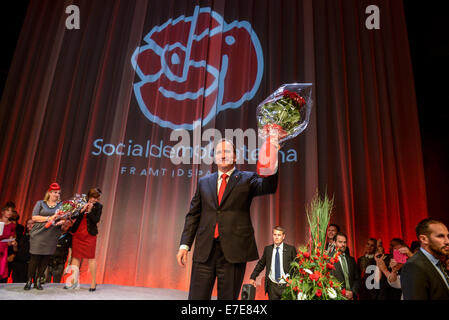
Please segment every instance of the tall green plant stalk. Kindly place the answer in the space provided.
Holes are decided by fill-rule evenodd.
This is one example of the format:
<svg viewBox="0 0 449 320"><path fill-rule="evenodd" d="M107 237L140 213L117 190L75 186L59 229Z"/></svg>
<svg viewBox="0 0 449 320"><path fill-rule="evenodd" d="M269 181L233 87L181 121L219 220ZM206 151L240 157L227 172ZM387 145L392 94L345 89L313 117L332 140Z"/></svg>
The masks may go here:
<svg viewBox="0 0 449 320"><path fill-rule="evenodd" d="M326 237L326 233L327 229L332 213L333 204L334 198L330 199L328 198L327 194L324 195L324 199L322 199L317 191L308 208L306 208L306 212L309 225L310 232L309 247L312 253L318 248L322 254L325 249Z"/></svg>

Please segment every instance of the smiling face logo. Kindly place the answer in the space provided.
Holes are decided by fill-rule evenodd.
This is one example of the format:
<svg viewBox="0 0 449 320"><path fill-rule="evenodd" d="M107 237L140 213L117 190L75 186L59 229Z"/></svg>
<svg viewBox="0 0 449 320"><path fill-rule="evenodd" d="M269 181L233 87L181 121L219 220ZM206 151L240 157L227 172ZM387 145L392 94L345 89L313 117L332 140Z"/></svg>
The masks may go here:
<svg viewBox="0 0 449 320"><path fill-rule="evenodd" d="M192 130L196 123L206 124L216 116L220 111L238 108L245 102L253 98L259 87L263 73L263 53L257 36L248 21L234 21L230 24L226 23L220 15L208 8L201 8L197 6L190 17L181 16L175 19L170 19L160 26L156 26L144 37L145 45L136 48L130 61L140 80L134 86L134 92L141 111L151 121L168 128Z"/></svg>

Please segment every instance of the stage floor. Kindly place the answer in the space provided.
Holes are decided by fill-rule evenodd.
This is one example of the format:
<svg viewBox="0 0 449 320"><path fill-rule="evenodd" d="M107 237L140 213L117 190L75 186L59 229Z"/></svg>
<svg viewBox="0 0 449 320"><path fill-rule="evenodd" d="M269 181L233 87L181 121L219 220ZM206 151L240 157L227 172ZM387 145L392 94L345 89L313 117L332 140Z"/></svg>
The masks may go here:
<svg viewBox="0 0 449 320"><path fill-rule="evenodd" d="M107 284L97 285L97 290L94 292L88 292L89 284L80 284L80 289L63 289L64 283L56 284L52 283L43 285L44 290L41 291L33 288L28 291L23 290L25 283L11 283L9 284L0 284L0 300L186 300L188 296L188 292L171 289L151 288L141 287L123 286Z"/></svg>

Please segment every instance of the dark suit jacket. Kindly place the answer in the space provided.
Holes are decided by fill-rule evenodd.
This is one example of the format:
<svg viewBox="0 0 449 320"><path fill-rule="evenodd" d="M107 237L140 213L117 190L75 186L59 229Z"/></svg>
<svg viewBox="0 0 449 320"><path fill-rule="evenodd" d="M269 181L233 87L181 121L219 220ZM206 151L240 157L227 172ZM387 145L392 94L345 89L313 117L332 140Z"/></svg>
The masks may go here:
<svg viewBox="0 0 449 320"><path fill-rule="evenodd" d="M265 292L269 291L268 290L268 281L270 281L269 276L271 269L272 257L274 248L274 244L265 247L263 255L255 267L250 277L250 279L256 280L257 277L263 270L266 266L265 287ZM283 246L283 268L285 274L289 273L290 269L290 265L296 257L297 253L295 247L284 243Z"/></svg>
<svg viewBox="0 0 449 320"><path fill-rule="evenodd" d="M93 205L91 212L87 214L85 213L80 213L79 215L76 219L73 225L70 229L72 233L76 232L79 226L84 215L86 215L87 223L87 230L89 234L94 236L98 234L98 231L97 224L100 220L100 219L102 212L102 207L103 207L101 203L98 202Z"/></svg>
<svg viewBox="0 0 449 320"><path fill-rule="evenodd" d="M278 173L263 179L253 172L240 171L236 169L229 178L221 203L218 206L217 191L217 183L218 173L216 172L199 179L196 192L191 201L190 208L185 218L185 224L181 239L181 244L191 247L196 236L193 261L204 263L208 258L213 246L215 226L217 222L220 236L220 243L225 259L231 263L242 263L258 259L258 253L250 213L250 208L253 197L266 194L274 193L277 188Z"/></svg>
<svg viewBox="0 0 449 320"><path fill-rule="evenodd" d="M359 270L356 263L354 257L345 255L348 266L348 273L351 291L354 293L354 296L360 292L361 283L360 278ZM335 276L339 282L340 281L343 285L342 288L345 288L345 280L343 272L340 261L334 264L336 269L331 271L331 274ZM338 258L341 259L341 256Z"/></svg>
<svg viewBox="0 0 449 320"><path fill-rule="evenodd" d="M449 300L449 290L440 274L425 255L419 249L418 252L406 262L402 268L400 278L403 295L404 300Z"/></svg>

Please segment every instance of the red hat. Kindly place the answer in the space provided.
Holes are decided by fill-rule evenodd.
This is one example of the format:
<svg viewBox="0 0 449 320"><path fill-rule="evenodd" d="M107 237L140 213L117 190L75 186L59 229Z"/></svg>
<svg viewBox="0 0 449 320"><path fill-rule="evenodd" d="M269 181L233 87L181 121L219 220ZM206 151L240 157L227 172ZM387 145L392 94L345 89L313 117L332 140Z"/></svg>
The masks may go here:
<svg viewBox="0 0 449 320"><path fill-rule="evenodd" d="M59 190L61 189L58 183L52 183L50 186L48 191Z"/></svg>

